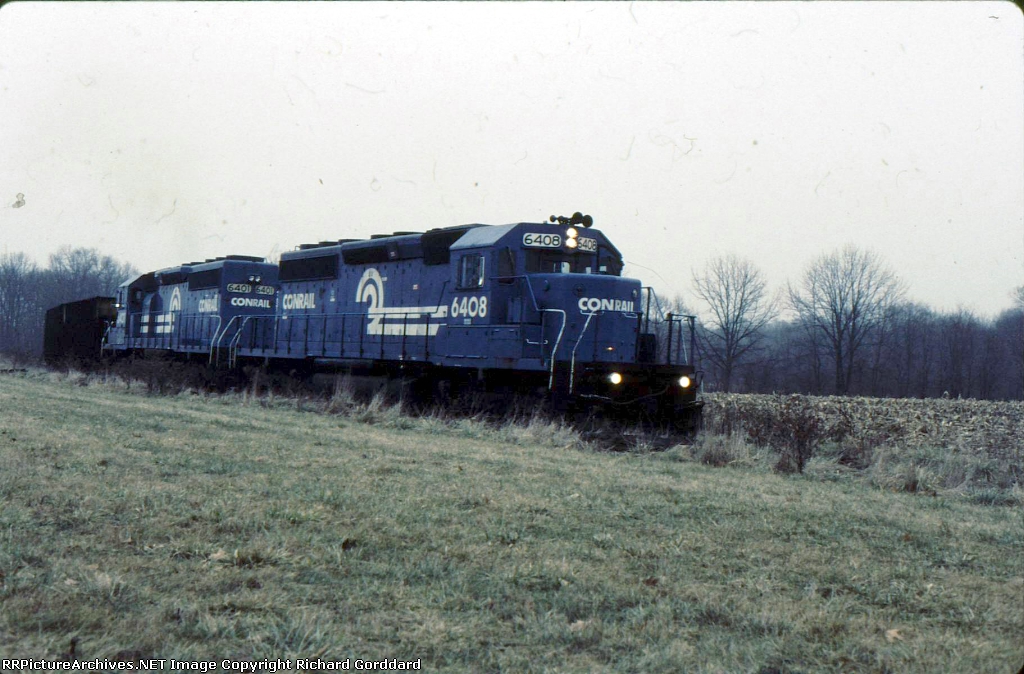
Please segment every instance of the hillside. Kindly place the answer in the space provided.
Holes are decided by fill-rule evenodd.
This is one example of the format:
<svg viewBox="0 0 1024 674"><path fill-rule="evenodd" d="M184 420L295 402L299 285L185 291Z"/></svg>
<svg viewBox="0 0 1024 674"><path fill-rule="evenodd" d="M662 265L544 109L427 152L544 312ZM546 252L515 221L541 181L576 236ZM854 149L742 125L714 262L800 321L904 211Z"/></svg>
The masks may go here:
<svg viewBox="0 0 1024 674"><path fill-rule="evenodd" d="M571 430L539 420L491 428L479 421L405 417L383 406L239 395L149 396L119 381L32 372L0 376L0 651L3 657L60 657L77 636L76 655L88 658L242 659L293 658L421 660L424 671L863 672L1014 672L1024 661L1024 524L1020 505L986 505L953 491L895 491L849 473L832 455L814 459L803 476L773 474L757 450L717 468L700 462L698 448L612 453L596 451Z"/></svg>

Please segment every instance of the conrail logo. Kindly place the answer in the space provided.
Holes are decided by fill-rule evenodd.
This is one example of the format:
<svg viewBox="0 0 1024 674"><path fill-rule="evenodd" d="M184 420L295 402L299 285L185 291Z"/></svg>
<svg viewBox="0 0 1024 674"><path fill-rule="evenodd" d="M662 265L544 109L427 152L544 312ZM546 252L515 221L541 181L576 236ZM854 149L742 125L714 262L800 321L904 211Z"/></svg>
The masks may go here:
<svg viewBox="0 0 1024 674"><path fill-rule="evenodd" d="M634 302L631 301L584 297L579 299L578 306L581 313L593 313L599 311L611 311L634 312Z"/></svg>
<svg viewBox="0 0 1024 674"><path fill-rule="evenodd" d="M437 334L442 319L448 316L448 306L411 306L391 307L385 306L385 289L384 285L386 278L381 276L376 268L369 268L363 274L357 286L355 298L356 302L367 304L367 334L376 335L433 336Z"/></svg>

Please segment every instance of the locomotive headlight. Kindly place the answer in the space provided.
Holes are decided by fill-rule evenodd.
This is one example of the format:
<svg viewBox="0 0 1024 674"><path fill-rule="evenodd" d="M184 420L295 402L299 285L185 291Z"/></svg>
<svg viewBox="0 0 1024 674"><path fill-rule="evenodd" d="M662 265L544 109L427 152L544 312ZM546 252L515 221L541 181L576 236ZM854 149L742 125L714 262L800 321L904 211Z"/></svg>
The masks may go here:
<svg viewBox="0 0 1024 674"><path fill-rule="evenodd" d="M574 239L577 237L578 233L576 229L571 227L566 230L566 237L569 239Z"/></svg>
<svg viewBox="0 0 1024 674"><path fill-rule="evenodd" d="M568 238L565 242L566 247L573 249L577 247L577 240L574 238Z"/></svg>
<svg viewBox="0 0 1024 674"><path fill-rule="evenodd" d="M613 372L608 375L608 381L613 385L619 385L624 380L621 374L617 372Z"/></svg>
<svg viewBox="0 0 1024 674"><path fill-rule="evenodd" d="M684 375L684 376L680 377L678 381L680 386L683 388L688 388L692 383L690 377Z"/></svg>

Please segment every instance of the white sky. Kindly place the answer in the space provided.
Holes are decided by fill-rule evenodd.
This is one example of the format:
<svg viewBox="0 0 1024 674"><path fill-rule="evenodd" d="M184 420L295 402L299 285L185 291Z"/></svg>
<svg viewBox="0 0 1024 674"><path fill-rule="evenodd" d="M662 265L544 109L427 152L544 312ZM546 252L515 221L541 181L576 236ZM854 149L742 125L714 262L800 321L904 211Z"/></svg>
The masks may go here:
<svg viewBox="0 0 1024 674"><path fill-rule="evenodd" d="M810 260L849 242L879 251L909 285L909 296L940 310L963 305L989 316L1010 305L1008 292L1024 282L1024 18L1011 2L807 3L137 3L14 3L0 8L0 252L25 252L41 263L61 244L95 247L146 270L229 253L272 255L306 242L478 222L500 224L584 211L623 250L629 274L694 304L690 272L715 255L734 253L756 261L776 289L797 278Z"/></svg>

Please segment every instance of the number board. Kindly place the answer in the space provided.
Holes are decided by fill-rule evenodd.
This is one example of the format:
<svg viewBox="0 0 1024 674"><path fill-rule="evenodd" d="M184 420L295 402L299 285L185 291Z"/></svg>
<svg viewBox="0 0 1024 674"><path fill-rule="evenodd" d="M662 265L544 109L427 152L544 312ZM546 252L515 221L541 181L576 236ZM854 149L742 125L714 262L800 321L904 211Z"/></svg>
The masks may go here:
<svg viewBox="0 0 1024 674"><path fill-rule="evenodd" d="M597 248L597 240L592 238L580 237L578 240L578 250L585 252L596 252Z"/></svg>
<svg viewBox="0 0 1024 674"><path fill-rule="evenodd" d="M560 248L562 243L562 239L561 235L552 233L526 233L523 237L523 247Z"/></svg>

